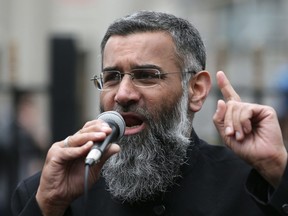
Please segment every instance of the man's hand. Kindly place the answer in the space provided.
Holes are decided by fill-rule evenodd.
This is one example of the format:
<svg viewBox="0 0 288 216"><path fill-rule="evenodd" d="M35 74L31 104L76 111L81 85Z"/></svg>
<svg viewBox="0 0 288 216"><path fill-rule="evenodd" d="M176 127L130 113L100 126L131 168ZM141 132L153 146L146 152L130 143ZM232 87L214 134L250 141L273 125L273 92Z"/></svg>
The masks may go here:
<svg viewBox="0 0 288 216"><path fill-rule="evenodd" d="M272 186L277 187L280 182L287 163L287 152L284 146L283 139L275 110L270 107L257 104L246 103L242 102L239 96L235 91L226 77L224 73L221 71L217 73L217 82L224 98L224 100L218 100L217 109L213 117L213 120L216 127L226 145L230 148L240 157L256 169Z"/></svg>
<svg viewBox="0 0 288 216"><path fill-rule="evenodd" d="M55 216L59 215L63 215L70 203L84 192L84 182L85 162L85 158L92 146L94 141L95 142L104 140L107 135L111 133L111 129L107 124L100 120L92 120L94 121L87 122L81 130L64 141L54 143L48 152L42 173L36 197L39 206L44 216L51 215ZM120 151L119 145L113 144L104 154L99 163L90 168L89 179L89 187L97 181L101 169L106 160L112 155Z"/></svg>

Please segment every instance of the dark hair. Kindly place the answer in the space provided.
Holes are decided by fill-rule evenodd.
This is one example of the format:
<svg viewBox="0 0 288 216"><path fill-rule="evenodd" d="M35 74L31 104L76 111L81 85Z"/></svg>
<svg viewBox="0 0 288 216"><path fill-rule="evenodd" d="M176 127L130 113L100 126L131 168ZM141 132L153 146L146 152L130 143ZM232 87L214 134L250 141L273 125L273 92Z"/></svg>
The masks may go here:
<svg viewBox="0 0 288 216"><path fill-rule="evenodd" d="M139 32L153 32L160 31L168 33L172 38L175 44L176 50L176 55L181 65L182 72L191 71L197 72L205 69L206 61L206 53L204 45L200 35L197 29L188 21L170 14L165 13L161 12L143 11L137 12L117 20L108 27L106 34L105 34L101 43L101 53L103 59L103 52L106 44L109 38L113 35L127 35ZM183 81L189 80L191 76L186 73L183 73Z"/></svg>

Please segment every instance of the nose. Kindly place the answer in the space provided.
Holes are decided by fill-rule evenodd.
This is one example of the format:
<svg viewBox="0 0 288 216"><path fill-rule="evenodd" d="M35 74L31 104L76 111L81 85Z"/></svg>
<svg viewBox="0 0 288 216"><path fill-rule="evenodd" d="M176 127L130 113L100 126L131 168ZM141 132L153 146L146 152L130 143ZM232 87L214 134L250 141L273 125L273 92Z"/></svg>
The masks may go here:
<svg viewBox="0 0 288 216"><path fill-rule="evenodd" d="M138 102L140 98L140 93L133 83L132 79L131 79L130 75L126 74L127 75L124 75L120 83L114 99L119 105L124 106L128 106L130 105Z"/></svg>

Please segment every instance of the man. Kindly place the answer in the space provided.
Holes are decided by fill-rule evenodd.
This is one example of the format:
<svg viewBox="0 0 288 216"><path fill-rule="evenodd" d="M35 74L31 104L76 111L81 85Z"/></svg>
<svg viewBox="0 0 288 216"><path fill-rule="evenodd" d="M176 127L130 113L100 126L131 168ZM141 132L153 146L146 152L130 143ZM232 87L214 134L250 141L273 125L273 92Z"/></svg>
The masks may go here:
<svg viewBox="0 0 288 216"><path fill-rule="evenodd" d="M205 70L205 50L198 32L189 22L168 14L142 11L118 20L109 27L102 41L102 73L93 79L101 91L100 102L101 112L115 110L123 116L126 124L125 135L118 143L110 146L96 165L90 168L89 179L89 197L84 198L84 160L94 142L100 142L111 133L111 128L102 120L94 120L86 123L82 129L65 140L53 144L47 155L46 162L41 173L26 180L19 185L12 200L12 208L15 215L82 215L85 208L88 215L138 215L222 215L287 215L287 172L286 168L287 156L275 111L270 107L254 104L242 103L222 71L217 73L217 82L225 100L219 100L214 118L215 125L226 144L229 148L209 145L198 138L192 126L193 115L200 110L207 96L211 86L210 74Z"/></svg>

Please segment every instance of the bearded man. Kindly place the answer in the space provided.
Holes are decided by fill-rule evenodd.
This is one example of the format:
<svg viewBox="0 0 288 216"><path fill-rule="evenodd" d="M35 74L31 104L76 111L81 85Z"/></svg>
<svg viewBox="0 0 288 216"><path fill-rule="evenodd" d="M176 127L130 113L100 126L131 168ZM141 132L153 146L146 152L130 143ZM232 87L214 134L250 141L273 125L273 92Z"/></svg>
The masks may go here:
<svg viewBox="0 0 288 216"><path fill-rule="evenodd" d="M121 114L126 124L124 137L107 149L98 163L90 168L89 179L89 197L84 198L84 161L94 142L101 142L113 131L107 123L99 119L87 122L83 128L63 141L54 143L48 153L42 172L22 182L15 191L12 203L13 215L83 215L83 209L87 209L87 215L107 216L175 215L183 216L194 215L232 216L279 215L287 214L288 187L287 156L275 111L270 107L242 102L222 71L216 74L218 85L226 101L219 99L213 120L221 136L228 147L211 145L198 138L194 129L193 117L202 107L211 87L211 80L209 72L205 70L206 55L204 45L198 32L188 21L166 13L141 11L115 21L110 25L101 43L102 65L101 73L96 75L93 80L100 93L100 112L115 110Z"/></svg>

